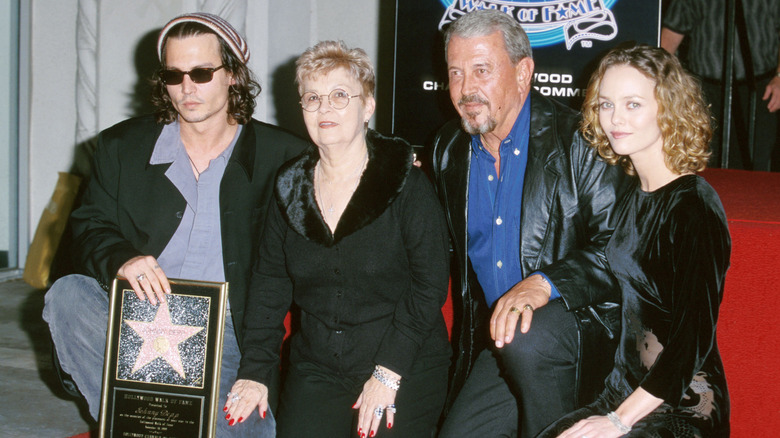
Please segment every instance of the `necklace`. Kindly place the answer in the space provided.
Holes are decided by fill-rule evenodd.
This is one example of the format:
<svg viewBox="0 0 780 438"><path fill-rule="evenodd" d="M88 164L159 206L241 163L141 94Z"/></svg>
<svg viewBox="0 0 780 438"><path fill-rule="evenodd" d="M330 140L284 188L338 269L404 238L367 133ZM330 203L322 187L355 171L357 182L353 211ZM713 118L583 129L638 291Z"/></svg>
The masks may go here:
<svg viewBox="0 0 780 438"><path fill-rule="evenodd" d="M324 214L327 210L328 215L333 215L335 211L332 193L328 195L329 205L326 209L325 207L324 190L323 191L322 180L328 185L328 189L332 191L332 186L331 181L326 180L322 171L321 160L317 164L318 180L319 189L315 189L315 195L319 195L319 202ZM351 177L355 179L355 183L350 193L354 193L359 183L360 179L358 175L364 168L368 159L367 150L364 158L360 165L356 168Z"/></svg>
<svg viewBox="0 0 780 438"><path fill-rule="evenodd" d="M199 176L200 178L202 172L198 170L197 166L191 158L189 154L185 152L192 166L192 167L196 174L196 181L199 180ZM206 170L205 168L204 171Z"/></svg>

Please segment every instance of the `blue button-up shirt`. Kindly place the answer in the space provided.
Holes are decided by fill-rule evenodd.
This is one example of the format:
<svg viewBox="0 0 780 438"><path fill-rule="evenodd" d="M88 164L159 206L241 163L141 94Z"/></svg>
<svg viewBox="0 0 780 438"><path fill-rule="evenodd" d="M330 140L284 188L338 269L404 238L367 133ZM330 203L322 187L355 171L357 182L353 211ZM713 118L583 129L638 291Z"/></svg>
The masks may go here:
<svg viewBox="0 0 780 438"><path fill-rule="evenodd" d="M523 278L520 254L522 193L528 154L530 123L530 95L523 106L509 134L501 143L499 148L500 164L500 173L496 174L495 166L496 160L485 148L479 135L472 136L472 154L468 192L468 254L489 307ZM553 286L552 300L560 296Z"/></svg>
<svg viewBox="0 0 780 438"><path fill-rule="evenodd" d="M225 281L222 251L219 193L220 183L228 162L242 129L240 124L230 145L218 156L210 161L209 166L195 179L187 153L181 140L178 121L165 126L157 140L149 164L172 163L166 172L166 177L174 184L186 201L186 207L179 226L158 258L158 262L168 277L221 282Z"/></svg>

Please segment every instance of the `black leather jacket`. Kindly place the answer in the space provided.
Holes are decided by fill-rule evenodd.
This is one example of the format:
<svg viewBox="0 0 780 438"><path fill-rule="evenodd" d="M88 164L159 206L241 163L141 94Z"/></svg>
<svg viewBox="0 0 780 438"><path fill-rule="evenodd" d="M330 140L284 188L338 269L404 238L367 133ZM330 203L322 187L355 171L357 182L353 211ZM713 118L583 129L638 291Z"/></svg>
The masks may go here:
<svg viewBox="0 0 780 438"><path fill-rule="evenodd" d="M560 293L563 305L577 316L579 335L579 362L577 370L577 398L582 405L591 402L603 386L603 380L611 368L620 322L619 304L620 294L615 281L607 270L604 248L613 231L613 209L617 198L629 184L622 168L604 163L577 131L579 118L576 112L533 91L530 99L531 111L529 150L522 200L520 253L524 276L539 270L549 277ZM453 265L453 294L455 313L453 336L455 352L454 374L450 388L449 401L453 401L465 380L477 355L486 345L489 311L467 256L467 214L469 169L471 156L471 137L461 129L457 119L443 126L434 139L432 163L436 189L445 209L455 261Z"/></svg>

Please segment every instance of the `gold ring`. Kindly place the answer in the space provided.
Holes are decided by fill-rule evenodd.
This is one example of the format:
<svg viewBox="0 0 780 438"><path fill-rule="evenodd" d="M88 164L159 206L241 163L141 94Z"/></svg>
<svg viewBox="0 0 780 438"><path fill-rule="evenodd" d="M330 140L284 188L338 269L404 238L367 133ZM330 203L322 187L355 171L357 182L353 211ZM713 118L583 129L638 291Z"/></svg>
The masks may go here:
<svg viewBox="0 0 780 438"><path fill-rule="evenodd" d="M534 307L529 304L527 304L522 308L525 310L530 310L532 312L534 311Z"/></svg>
<svg viewBox="0 0 780 438"><path fill-rule="evenodd" d="M512 313L521 314L521 313L520 309L514 306L512 306L509 311Z"/></svg>

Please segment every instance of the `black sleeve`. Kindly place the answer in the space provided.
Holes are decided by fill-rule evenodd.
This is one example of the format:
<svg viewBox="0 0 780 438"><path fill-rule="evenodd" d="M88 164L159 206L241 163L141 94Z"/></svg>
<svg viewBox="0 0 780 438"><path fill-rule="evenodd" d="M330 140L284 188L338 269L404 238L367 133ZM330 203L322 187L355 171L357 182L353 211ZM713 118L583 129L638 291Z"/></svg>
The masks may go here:
<svg viewBox="0 0 780 438"><path fill-rule="evenodd" d="M284 320L292 302L292 283L286 270L286 263L283 248L287 226L278 207L274 201L269 209L256 263L252 273L243 323L243 351L237 378L253 380L270 386L275 366L279 366L281 346L285 332Z"/></svg>

